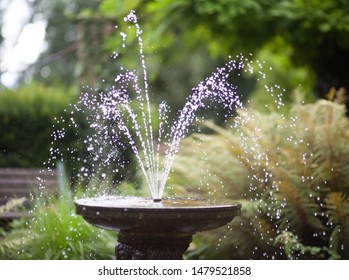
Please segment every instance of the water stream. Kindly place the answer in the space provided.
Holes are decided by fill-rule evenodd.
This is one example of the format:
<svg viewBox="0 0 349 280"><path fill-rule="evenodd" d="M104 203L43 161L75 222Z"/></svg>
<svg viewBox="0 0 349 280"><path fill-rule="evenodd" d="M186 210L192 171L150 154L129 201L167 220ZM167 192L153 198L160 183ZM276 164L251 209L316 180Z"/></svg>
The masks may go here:
<svg viewBox="0 0 349 280"><path fill-rule="evenodd" d="M92 155L91 159L97 163L101 162L104 167L114 162L120 165L113 170L118 173L118 168L126 165L118 159L121 150L131 147L133 153L143 174L144 179L149 188L154 201L160 201L176 155L179 151L181 140L189 134L191 129L198 120L198 112L208 112L218 106L223 108L226 118L232 117L237 108L244 110L243 104L235 86L230 81L232 75L240 75L241 71L250 72L254 71L250 57L238 55L233 60L230 56L229 61L223 66L218 68L209 76L192 89L192 93L187 98L182 109L178 112L177 117L173 122L168 121L168 113L171 107L163 101L154 109L151 101L146 63L143 48L142 31L139 26L135 12L131 11L123 20L128 23L136 30L136 35L139 48L139 61L141 68L141 74L134 70L127 70L122 66L111 87L103 90L85 87L77 104L72 105L72 110L85 112L88 124L93 133L84 140L87 152ZM55 140L64 138L65 130L57 130L53 133ZM83 166L80 171L87 176L91 172L91 168ZM126 39L128 35L120 31L124 49L126 45ZM120 54L113 52L112 58L117 59ZM71 117L72 126L77 126L73 117ZM265 74L259 69L261 80ZM53 150L52 155L56 154L58 150ZM58 156L50 156L56 159ZM98 165L92 168L97 169ZM259 68L263 67L259 63Z"/></svg>

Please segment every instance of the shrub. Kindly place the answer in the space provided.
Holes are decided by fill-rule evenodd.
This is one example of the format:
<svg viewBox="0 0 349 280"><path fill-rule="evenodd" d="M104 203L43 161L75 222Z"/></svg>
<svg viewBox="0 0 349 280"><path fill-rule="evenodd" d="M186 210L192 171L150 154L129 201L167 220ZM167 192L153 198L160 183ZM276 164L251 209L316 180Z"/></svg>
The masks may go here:
<svg viewBox="0 0 349 280"><path fill-rule="evenodd" d="M0 125L1 129L0 138L0 167L41 167L45 161L49 159L53 126L58 122L56 118L60 116L64 119L69 119L71 112L66 108L77 99L77 91L73 88L67 88L60 86L50 86L50 87L35 83L22 86L15 90L6 89L0 92ZM84 133L84 130L77 132L72 129L67 128L65 145L71 143L74 139L79 137L78 133ZM79 123L85 122L81 117Z"/></svg>
<svg viewBox="0 0 349 280"><path fill-rule="evenodd" d="M191 196L196 195L230 198L242 202L242 213L227 228L202 234L196 238L196 247L188 256L192 258L283 259L325 259L336 258L349 259L349 149L347 142L349 135L349 121L345 116L345 106L322 100L311 104L295 104L287 117L281 114L275 113L264 115L252 110L240 111L233 129L222 129L211 123L205 124L217 133L209 135L194 135L184 141L182 151L177 158L170 184L179 186L185 183L188 188L178 187L171 192L181 192ZM207 244L212 244L208 249Z"/></svg>

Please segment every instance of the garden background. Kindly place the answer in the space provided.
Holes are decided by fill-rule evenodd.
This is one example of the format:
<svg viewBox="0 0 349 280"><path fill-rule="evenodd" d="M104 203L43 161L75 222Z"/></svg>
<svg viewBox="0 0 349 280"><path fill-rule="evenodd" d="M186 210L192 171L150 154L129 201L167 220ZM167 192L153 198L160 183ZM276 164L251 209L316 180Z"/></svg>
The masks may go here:
<svg viewBox="0 0 349 280"><path fill-rule="evenodd" d="M13 86L7 87L2 80L0 91L0 167L43 167L48 161L53 144L51 133L58 120L68 120L70 116L69 106L77 101L83 86L88 85L97 88L107 87L116 76L121 63L135 69L139 60L136 39L131 36L127 38L129 46L117 61L110 56L122 43L119 32L113 26L123 27L123 17L135 9L141 27L153 104L165 99L171 107L171 118L180 109L192 88L218 67L237 55L252 56L253 61L262 61L270 70L266 78L268 83L280 85L284 89L282 109L275 107L274 97L265 93L265 88L256 81L256 76L244 73L236 82L243 100L250 100L247 107L249 117L244 126L234 130L224 126L220 115L213 111L210 121L205 123L201 133L193 133L184 140L173 167L167 195L228 198L242 202L242 213L227 227L196 236L185 258L193 259L349 259L349 233L349 125L347 115L348 64L349 60L349 5L348 1L286 0L282 1L248 0L180 0L176 1L68 0L24 0L30 14L23 26L40 20L45 22L45 48L37 60L16 73L18 78ZM69 179L57 196L36 198L31 219L17 219L0 229L0 259L112 259L116 234L94 228L75 215L73 202L74 198L106 188L112 182L116 193L144 195L146 191L132 154L126 152L128 167L112 178L98 177L87 182L74 177L82 166L65 156L64 163ZM84 114L76 118L80 129L68 128L63 146L77 145L75 141L86 136L89 130ZM3 51L5 45L4 22L0 17L0 45ZM0 7L3 16L11 1L5 1ZM2 65L1 78L10 71ZM82 149L76 158L85 156L86 150ZM204 150L207 156L203 163L201 154ZM236 112L237 116L244 117L243 112Z"/></svg>

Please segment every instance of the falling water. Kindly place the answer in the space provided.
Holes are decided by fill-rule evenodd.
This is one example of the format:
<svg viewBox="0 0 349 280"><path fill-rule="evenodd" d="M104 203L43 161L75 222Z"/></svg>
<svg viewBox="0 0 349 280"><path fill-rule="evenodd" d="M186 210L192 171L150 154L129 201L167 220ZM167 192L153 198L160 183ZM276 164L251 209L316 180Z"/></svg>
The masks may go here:
<svg viewBox="0 0 349 280"><path fill-rule="evenodd" d="M120 151L130 146L137 160L145 181L149 188L153 199L157 201L161 200L168 177L170 173L172 164L177 153L182 139L189 134L190 129L197 120L197 111L207 111L220 104L226 113L225 117L231 117L237 108L244 109L242 102L236 91L236 87L229 82L232 73L253 72L252 63L249 58L239 55L232 59L222 67L218 68L208 77L192 89L192 93L187 99L183 107L178 113L177 119L171 125L168 119L169 105L162 101L158 106L156 115L151 107L148 79L143 47L142 34L135 12L131 11L123 20L135 28L138 42L141 71L140 75L136 70L127 70L123 67L120 68L121 72L116 76L113 85L108 89L102 90L85 87L77 104L72 105L72 110L85 112L89 126L94 132L84 140L87 152L92 155L92 161L101 161L104 167L114 162L119 163L120 168L126 163L119 161ZM55 140L65 137L65 133L63 129L54 131L53 136ZM122 48L126 47L127 34L120 32L123 41ZM91 170L84 165L80 171L87 176ZM53 150L51 158L57 159L58 150ZM71 126L77 126L75 119L71 117ZM113 51L112 58L117 59L119 54ZM158 124L158 130L154 132L154 123ZM260 77L264 78L263 72Z"/></svg>

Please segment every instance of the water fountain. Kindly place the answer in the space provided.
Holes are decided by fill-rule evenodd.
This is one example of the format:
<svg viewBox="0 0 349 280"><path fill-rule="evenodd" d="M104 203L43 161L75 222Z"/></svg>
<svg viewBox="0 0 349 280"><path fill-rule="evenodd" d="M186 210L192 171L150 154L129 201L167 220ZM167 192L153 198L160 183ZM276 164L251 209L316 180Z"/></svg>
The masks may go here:
<svg viewBox="0 0 349 280"><path fill-rule="evenodd" d="M155 202L150 198L128 197L95 197L97 198L82 199L76 200L76 212L84 217L85 220L99 227L119 231L118 238L118 243L115 249L115 253L116 259L181 259L183 254L187 249L191 241L194 234L199 231L210 230L223 226L232 220L234 216L238 215L241 207L240 203L234 203L227 201L223 201L192 199L166 198L161 200L161 202Z"/></svg>
<svg viewBox="0 0 349 280"><path fill-rule="evenodd" d="M236 107L243 108L234 88L228 81L230 71L243 68L243 58L238 61L232 60L194 88L193 93L187 100L183 108L179 113L178 119L171 127L169 133L165 133L168 123L166 113L168 109L166 103L161 103L158 110L159 130L156 135L153 130L152 115L149 99L147 76L140 30L135 13L132 11L124 20L132 23L136 30L140 51L143 84L139 82L139 78L135 71L124 71L115 78L116 84L106 92L88 93L83 94L80 103L90 111L97 112L94 116L90 118L90 127L96 130L95 134L98 139L89 139L87 148L98 157L105 152L102 141L112 141L115 145L115 150L108 153L105 163L112 160L113 156L118 153L117 148L123 145L121 139L125 136L137 159L145 180L151 191L152 198L102 196L75 200L76 210L87 222L102 228L119 231L115 255L117 259L181 259L196 232L218 228L228 223L240 212L241 204L229 201L222 201L187 198L163 198L163 193L173 160L178 151L180 142L188 133L188 128L195 120L198 109L208 109L216 103L222 104L226 111L232 112ZM130 88L137 94L135 99L130 98ZM114 124L112 129L103 123ZM120 33L124 41L127 35ZM136 108L140 109L140 113L136 113ZM166 152L160 152L164 147ZM119 54L114 53L115 58Z"/></svg>

